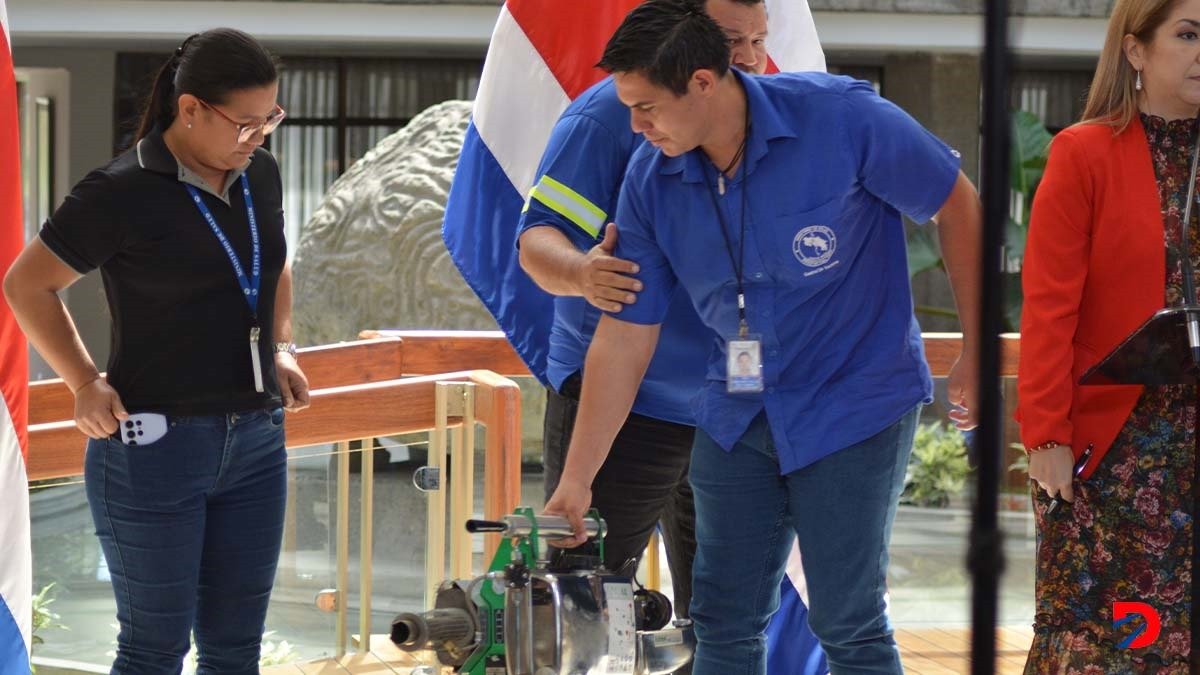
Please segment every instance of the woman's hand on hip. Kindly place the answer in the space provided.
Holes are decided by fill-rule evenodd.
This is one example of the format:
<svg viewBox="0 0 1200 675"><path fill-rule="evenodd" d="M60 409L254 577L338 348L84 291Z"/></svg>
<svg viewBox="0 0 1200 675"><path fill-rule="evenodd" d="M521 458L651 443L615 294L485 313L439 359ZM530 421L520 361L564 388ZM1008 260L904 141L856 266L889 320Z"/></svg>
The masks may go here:
<svg viewBox="0 0 1200 675"><path fill-rule="evenodd" d="M74 419L77 426L86 436L95 439L104 439L117 432L121 422L129 417L117 392L100 376L74 391L75 401Z"/></svg>
<svg viewBox="0 0 1200 675"><path fill-rule="evenodd" d="M1064 445L1059 445L1045 450L1041 450L1031 453L1029 459L1029 476L1052 498L1059 494L1068 502L1073 501L1074 455L1070 446Z"/></svg>

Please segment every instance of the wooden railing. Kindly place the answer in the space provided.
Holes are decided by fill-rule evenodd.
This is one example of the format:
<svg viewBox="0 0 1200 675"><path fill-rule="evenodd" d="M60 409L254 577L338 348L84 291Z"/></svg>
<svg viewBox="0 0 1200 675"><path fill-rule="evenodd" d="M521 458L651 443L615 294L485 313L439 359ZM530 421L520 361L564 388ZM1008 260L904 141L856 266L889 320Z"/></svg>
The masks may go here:
<svg viewBox="0 0 1200 675"><path fill-rule="evenodd" d="M499 331L399 331L373 330L361 332L362 341L302 349L298 356L313 390L313 407L301 413L287 416L288 443L291 448L327 442L332 438L363 437L366 429L381 429L391 424L409 431L416 422L379 418L378 413L386 408L432 413L431 379L401 384L389 381L408 376L486 370L503 377L526 377L531 374ZM30 454L27 470L31 480L81 475L85 437L73 427L73 397L61 380L49 380L30 384ZM924 334L927 358L934 376L946 376L961 348L961 335L946 333ZM1007 335L1002 339L1002 376L1015 376L1019 350L1019 336ZM503 440L507 444L519 444L519 427L512 437Z"/></svg>
<svg viewBox="0 0 1200 675"><path fill-rule="evenodd" d="M401 355L402 341L393 337L303 349L298 355L299 362L309 380L314 402L311 408L296 415L288 414L287 437L289 448L328 442L329 431L339 434L338 439L363 437L348 423L358 423L360 418L344 419L351 401L361 401L363 393L354 391L353 387L371 383L375 385L374 395L394 397L408 404L419 385L394 383L403 376ZM29 427L30 451L26 469L30 480L76 476L82 474L85 438L73 423L73 396L61 379L30 383ZM392 418L381 420L377 418L372 423L377 427L382 423L410 426L416 421ZM425 387L432 391L432 383Z"/></svg>
<svg viewBox="0 0 1200 675"><path fill-rule="evenodd" d="M490 370L506 377L532 376L500 331L420 331L398 330L363 330L358 337L365 339L397 338L404 343L405 373L420 374L442 372L449 369L473 368ZM946 377L960 352L962 344L961 333L923 333L927 359L934 377ZM1019 352L1019 334L1003 334L1001 341L1001 376L1015 376Z"/></svg>
<svg viewBox="0 0 1200 675"><path fill-rule="evenodd" d="M411 330L364 330L359 333L359 339L399 339L403 344L403 371L408 375L433 374L452 370L473 369L489 370L505 377L531 377L531 373L500 331L433 331Z"/></svg>

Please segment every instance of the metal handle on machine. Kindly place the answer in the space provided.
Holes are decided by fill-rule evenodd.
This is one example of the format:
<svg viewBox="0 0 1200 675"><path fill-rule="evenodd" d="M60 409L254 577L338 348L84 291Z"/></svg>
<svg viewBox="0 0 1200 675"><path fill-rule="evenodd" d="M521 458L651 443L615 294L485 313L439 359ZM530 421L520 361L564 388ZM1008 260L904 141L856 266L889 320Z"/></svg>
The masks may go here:
<svg viewBox="0 0 1200 675"><path fill-rule="evenodd" d="M550 515L538 515L533 519L517 514L513 514L496 521L473 519L466 521L466 531L473 533L501 533L512 537L532 536L536 530L537 536L552 539L572 536L575 532L565 517ZM585 518L585 531L589 537L602 537L606 532L606 524L603 519Z"/></svg>
<svg viewBox="0 0 1200 675"><path fill-rule="evenodd" d="M531 587L527 583L523 586L515 587L510 585L506 593L510 596L506 602L507 607L516 611L506 611L505 639L507 644L506 653L506 665L510 675L534 675L533 620Z"/></svg>
<svg viewBox="0 0 1200 675"><path fill-rule="evenodd" d="M506 523L498 521L493 521L478 519L468 519L465 524L466 530L470 533L492 533L496 532L503 533L507 531L508 527Z"/></svg>

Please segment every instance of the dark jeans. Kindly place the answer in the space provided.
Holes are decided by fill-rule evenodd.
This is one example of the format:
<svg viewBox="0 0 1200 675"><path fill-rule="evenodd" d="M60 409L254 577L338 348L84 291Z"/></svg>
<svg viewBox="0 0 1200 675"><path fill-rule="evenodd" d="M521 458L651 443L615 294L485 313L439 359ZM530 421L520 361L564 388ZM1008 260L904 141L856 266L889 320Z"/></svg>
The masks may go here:
<svg viewBox="0 0 1200 675"><path fill-rule="evenodd" d="M282 409L213 416L170 417L167 435L152 444L129 447L116 438L89 441L85 460L85 481L89 504L113 583L120 627L114 675L179 673L194 629L198 658L197 673L231 675L257 672L266 611L280 552L286 495L286 458Z"/></svg>
<svg viewBox="0 0 1200 675"><path fill-rule="evenodd" d="M766 671L766 643L764 632L780 601L779 586L793 541L798 539L803 569L809 588L809 627L822 643L832 675L903 674L884 600L890 536L917 425L919 406L874 436L782 476L775 446L765 415L760 413L729 453L702 431L697 434L691 475L696 497L699 548L694 570L695 596L691 607L698 644L693 666L695 675L782 675Z"/></svg>
<svg viewBox="0 0 1200 675"><path fill-rule="evenodd" d="M592 505L606 521L609 530L604 542L606 567L632 576L654 529L661 519L674 595L675 613L682 618L688 616L691 593L692 565L695 554L695 516L688 472L695 427L672 423L631 413L614 441L611 451L592 484ZM544 435L545 494L548 500L560 481L578 408L579 374L564 382L562 395L548 388Z"/></svg>

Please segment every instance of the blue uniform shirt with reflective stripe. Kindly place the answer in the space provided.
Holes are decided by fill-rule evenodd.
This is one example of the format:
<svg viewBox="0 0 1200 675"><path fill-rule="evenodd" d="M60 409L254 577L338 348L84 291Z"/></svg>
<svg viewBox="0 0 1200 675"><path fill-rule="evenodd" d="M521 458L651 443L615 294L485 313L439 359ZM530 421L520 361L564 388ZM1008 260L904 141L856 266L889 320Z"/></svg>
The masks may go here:
<svg viewBox="0 0 1200 675"><path fill-rule="evenodd" d="M931 402L932 384L913 310L901 212L919 222L928 221L946 201L958 175L959 156L897 107L878 96L868 83L817 73L749 76L734 72L747 93L753 124L744 167L719 198L735 253L738 246L742 190L748 188L744 273L748 329L762 336L764 393L731 395L725 391L725 338L736 333L738 322L734 272L708 190L716 187L717 171L699 149L671 159L647 143L635 153L626 176L617 213L622 229L615 254L638 263L645 290L615 318L648 325L662 321L678 287L690 295L704 322L721 336L709 362L710 382L696 402L697 424L728 450L764 408L786 473L879 433L921 402Z"/></svg>
<svg viewBox="0 0 1200 675"><path fill-rule="evenodd" d="M631 130L628 109L618 101L611 78L607 78L577 97L558 120L545 151L521 221L521 232L533 226L551 225L564 233L582 252L590 249L602 239L605 224L612 221L625 169L635 149L644 141ZM705 367L716 337L703 325L685 293L680 292L667 304L660 341L632 408L638 414L677 423L695 424L690 401L705 385ZM547 377L557 390L568 376L581 370L601 312L580 297L557 297L548 358Z"/></svg>

